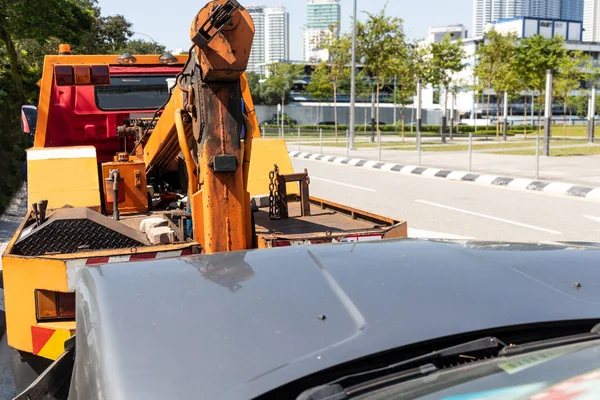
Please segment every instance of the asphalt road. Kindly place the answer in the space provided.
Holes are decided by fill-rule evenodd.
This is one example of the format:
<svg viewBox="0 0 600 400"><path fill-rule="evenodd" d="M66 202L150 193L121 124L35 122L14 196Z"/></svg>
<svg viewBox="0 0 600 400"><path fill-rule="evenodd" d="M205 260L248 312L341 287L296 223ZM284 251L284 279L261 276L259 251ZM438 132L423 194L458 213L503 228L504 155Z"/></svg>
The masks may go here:
<svg viewBox="0 0 600 400"><path fill-rule="evenodd" d="M408 221L410 236L430 238L466 238L480 240L523 242L583 241L600 242L600 204L581 199L562 197L501 187L484 186L474 183L452 181L438 178L404 175L392 172L360 168L301 159L292 159L295 170L308 169L311 180L310 190L312 195L390 217Z"/></svg>
<svg viewBox="0 0 600 400"><path fill-rule="evenodd" d="M408 221L410 236L426 238L447 238L521 242L589 241L600 242L600 204L581 199L560 197L547 194L433 178L405 175L391 172L299 159L292 159L295 171L307 168L311 177L311 195L320 197L383 215ZM0 400L11 398L14 394L8 361L4 330L3 293L0 288ZM19 200L0 222L0 251L13 234L25 209L25 192L18 194Z"/></svg>

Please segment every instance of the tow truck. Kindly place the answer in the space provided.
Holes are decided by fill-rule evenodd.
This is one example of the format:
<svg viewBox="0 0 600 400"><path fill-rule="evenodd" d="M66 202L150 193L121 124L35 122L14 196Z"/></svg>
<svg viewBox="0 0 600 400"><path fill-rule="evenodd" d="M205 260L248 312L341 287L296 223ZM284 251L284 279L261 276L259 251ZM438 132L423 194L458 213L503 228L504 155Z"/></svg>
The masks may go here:
<svg viewBox="0 0 600 400"><path fill-rule="evenodd" d="M76 292L80 270L115 263L135 274L136 262L204 254L284 247L407 237L407 223L310 196L310 176L307 170L294 173L284 140L262 140L245 72L254 34L254 24L248 12L236 0L212 0L193 19L190 50L184 55L73 55L68 45L60 45L59 54L45 56L33 147L27 150L28 211L2 257L8 345L12 349L11 364L17 393L26 390L53 363L59 359L77 331ZM134 287L129 302L137 301Z"/></svg>

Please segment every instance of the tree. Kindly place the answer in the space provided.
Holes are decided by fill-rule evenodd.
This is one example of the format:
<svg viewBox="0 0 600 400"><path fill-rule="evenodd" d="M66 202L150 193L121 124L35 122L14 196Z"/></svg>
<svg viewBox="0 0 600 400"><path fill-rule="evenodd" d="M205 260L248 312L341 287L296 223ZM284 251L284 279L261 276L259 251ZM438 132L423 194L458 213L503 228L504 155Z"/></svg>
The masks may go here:
<svg viewBox="0 0 600 400"><path fill-rule="evenodd" d="M278 63L270 66L270 75L262 85L261 90L261 96L266 104L272 105L280 103L282 107L282 115L284 114L285 104L289 99L289 94L294 83L301 75L303 71L303 66L299 65L284 63ZM283 132L283 118L281 122Z"/></svg>
<svg viewBox="0 0 600 400"><path fill-rule="evenodd" d="M563 100L563 110L564 114L563 123L563 133L566 137L566 118L568 104L568 100L570 93L576 90L580 87L580 82L586 79L587 71L593 68L591 56L586 54L581 51L576 51L570 53L559 62L558 73L553 85L555 96Z"/></svg>
<svg viewBox="0 0 600 400"><path fill-rule="evenodd" d="M329 66L325 62L321 62L312 73L310 82L307 87L307 90L311 97L316 98L319 102L319 111L322 112L321 105L322 101L332 96L334 89L334 85L331 79L331 74ZM321 115L317 118L321 120Z"/></svg>
<svg viewBox="0 0 600 400"><path fill-rule="evenodd" d="M462 47L462 42L460 39L454 42L451 39L449 34L440 42L429 44L429 58L425 75L426 82L436 87L442 87L445 91L441 135L443 144L445 143L446 125L447 97L448 89L452 81L453 75L463 70L465 66L463 60L465 57L465 52Z"/></svg>
<svg viewBox="0 0 600 400"><path fill-rule="evenodd" d="M394 96L394 104L401 104L401 131L402 141L404 141L405 124L404 121L405 105L412 102L417 90L417 80L422 74L421 62L423 54L422 50L414 45L407 45L406 50L405 57L399 60L395 65L396 69L395 73L397 90Z"/></svg>
<svg viewBox="0 0 600 400"><path fill-rule="evenodd" d="M261 89L260 80L260 75L255 72L247 72L247 77L250 90L253 101L255 105L259 104L263 101L260 96Z"/></svg>
<svg viewBox="0 0 600 400"><path fill-rule="evenodd" d="M334 109L334 119L336 143L338 136L338 122L337 99L338 92L341 81L350 76L350 70L349 65L351 61L351 52L352 44L350 36L346 34L339 36L337 33L338 27L332 24L328 37L323 42L325 47L328 51L330 68L330 77L333 89Z"/></svg>
<svg viewBox="0 0 600 400"><path fill-rule="evenodd" d="M88 31L94 22L89 11L78 0L46 0L42 1L30 0L0 0L0 42L6 51L12 79L14 83L15 94L19 105L23 104L26 99L23 83L22 71L17 46L18 40L31 39L44 44L53 37L71 43L78 43L83 32Z"/></svg>
<svg viewBox="0 0 600 400"><path fill-rule="evenodd" d="M366 13L368 17L366 23L357 23L357 48L358 52L362 57L362 63L365 71L375 80L375 84L377 104L376 127L378 134L378 140L380 140L379 125L380 118L379 97L380 89L383 83L393 78L398 62L404 58L406 54L405 36L403 30L403 21L397 17L385 16L385 7L378 14Z"/></svg>
<svg viewBox="0 0 600 400"><path fill-rule="evenodd" d="M132 40L129 40L120 48L115 53L120 54L127 52L131 54L136 54L140 55L145 54L162 54L166 52L166 47L160 44L140 39L136 39Z"/></svg>
<svg viewBox="0 0 600 400"><path fill-rule="evenodd" d="M477 48L477 57L478 63L475 70L477 77L482 81L487 82L487 89L488 91L487 100L486 135L488 131L490 104L492 85L499 72L505 68L505 66L510 64L515 51L515 47L516 35L511 33L506 35L499 33L492 29L485 34L483 44ZM497 89L495 98L499 99L499 92ZM497 99L496 104L498 110L498 101ZM499 133L497 128L497 138Z"/></svg>
<svg viewBox="0 0 600 400"><path fill-rule="evenodd" d="M528 84L527 86L536 93L538 93L539 106L538 111L538 130L540 129L541 111L543 101L543 94L545 90L547 70L557 71L561 63L566 56L567 52L563 38L559 36L548 39L540 35L535 35L521 40L520 44L517 48L515 54L515 67L516 71Z"/></svg>

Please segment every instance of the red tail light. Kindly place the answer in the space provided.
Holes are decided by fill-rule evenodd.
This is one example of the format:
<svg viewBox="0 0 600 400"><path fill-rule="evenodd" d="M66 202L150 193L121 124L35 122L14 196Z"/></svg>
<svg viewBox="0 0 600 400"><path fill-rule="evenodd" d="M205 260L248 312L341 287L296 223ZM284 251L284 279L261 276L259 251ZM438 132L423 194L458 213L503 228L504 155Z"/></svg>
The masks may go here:
<svg viewBox="0 0 600 400"><path fill-rule="evenodd" d="M109 67L106 65L97 65L95 66L91 66L91 83L95 85L110 85L110 76Z"/></svg>
<svg viewBox="0 0 600 400"><path fill-rule="evenodd" d="M75 81L74 80L74 72L72 66L59 65L55 67L55 78L57 86L65 86L74 85Z"/></svg>
<svg viewBox="0 0 600 400"><path fill-rule="evenodd" d="M108 65L77 65L73 66L63 65L57 65L54 70L55 74L56 86L88 85L110 85L110 74Z"/></svg>

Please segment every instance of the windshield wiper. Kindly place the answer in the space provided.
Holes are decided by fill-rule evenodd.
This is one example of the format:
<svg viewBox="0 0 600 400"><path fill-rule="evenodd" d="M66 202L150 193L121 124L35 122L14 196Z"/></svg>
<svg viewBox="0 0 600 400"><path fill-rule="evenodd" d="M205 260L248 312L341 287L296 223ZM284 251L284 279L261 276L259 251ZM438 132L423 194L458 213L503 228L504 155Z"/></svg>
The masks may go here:
<svg viewBox="0 0 600 400"><path fill-rule="evenodd" d="M479 339L415 357L383 367L363 372L347 375L321 386L314 387L301 393L296 400L342 400L366 390L373 390L374 388L424 376L443 368L443 364L447 361L456 359L477 360L481 352L487 355L497 356L501 350L508 346L495 337L485 337Z"/></svg>

